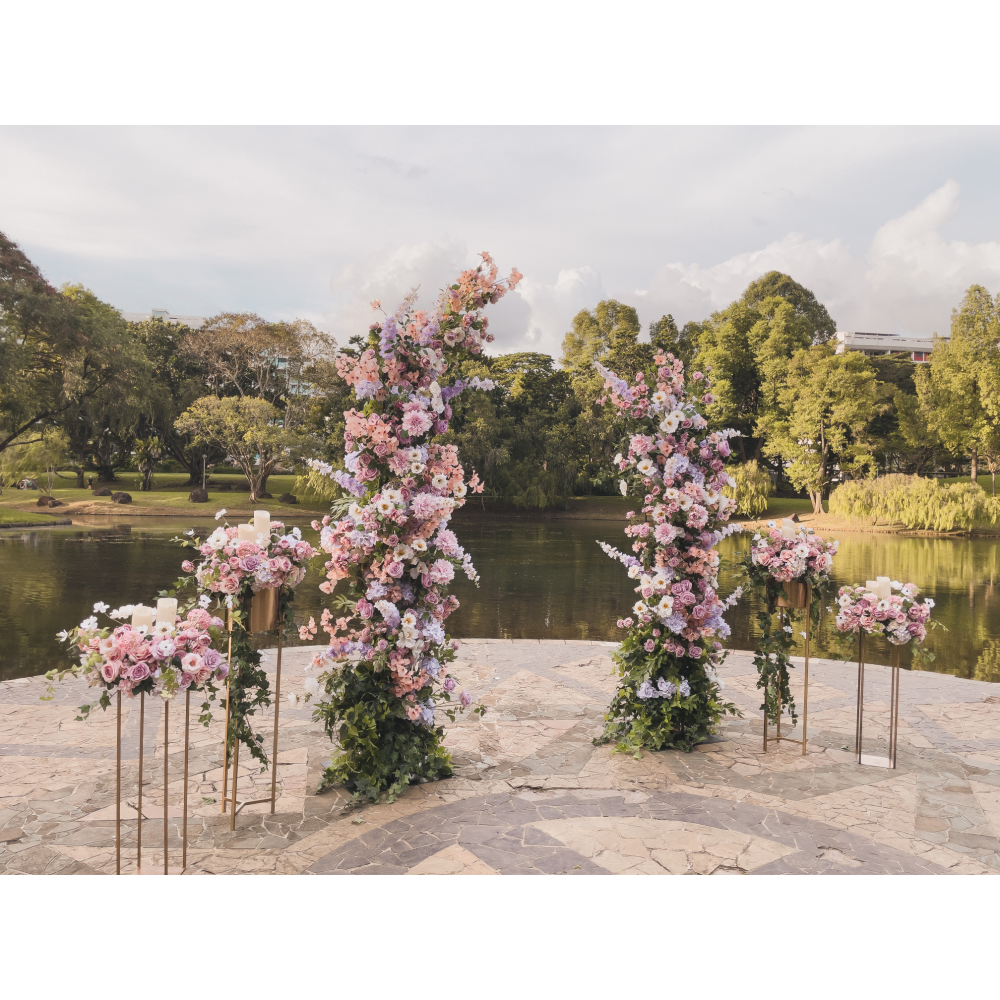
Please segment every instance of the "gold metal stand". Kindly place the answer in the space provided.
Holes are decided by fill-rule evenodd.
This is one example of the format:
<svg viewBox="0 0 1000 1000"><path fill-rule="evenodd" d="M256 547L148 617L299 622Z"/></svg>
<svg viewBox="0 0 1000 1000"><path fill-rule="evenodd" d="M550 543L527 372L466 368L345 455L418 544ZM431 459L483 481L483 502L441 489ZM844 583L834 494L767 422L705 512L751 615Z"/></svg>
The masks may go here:
<svg viewBox="0 0 1000 1000"><path fill-rule="evenodd" d="M224 731L224 751L223 786L221 800L221 812L224 816L226 810L228 773L229 763L229 732L230 710L230 685L232 670L232 642L233 620L231 609L227 608L226 617L229 634L227 662L229 666L227 677L225 726Z"/></svg>
<svg viewBox="0 0 1000 1000"><path fill-rule="evenodd" d="M898 646L893 647L893 661L891 667L890 702L890 719L887 757L864 754L862 750L863 717L864 707L864 632L859 632L859 669L856 724L856 742L855 751L859 764L895 769L897 757L899 701L900 687L901 652Z"/></svg>
<svg viewBox="0 0 1000 1000"><path fill-rule="evenodd" d="M235 737L232 756L233 764L231 795L229 800L230 818L230 830L234 832L236 816L246 806L270 802L270 813L274 815L276 799L276 770L278 762L278 735L282 649L283 643L283 622L279 620L279 588L272 588L253 595L250 602L247 626L250 633L267 632L277 629L277 647L276 680L274 704L274 732L271 765L272 771L271 793L269 797L249 800L237 800L239 748L239 739ZM229 699L227 686L227 721L225 737L224 777L222 811L226 810L226 796L229 761ZM230 661L231 657L231 641L230 637Z"/></svg>
<svg viewBox="0 0 1000 1000"><path fill-rule="evenodd" d="M163 874L182 873L186 869L187 853L187 824L189 769L190 693L188 689L185 701L183 803L182 867L169 868L168 839L169 777L169 701L164 700L164 770L163 837L164 865ZM141 863L142 839L142 800L144 749L144 708L145 694L140 693L139 766L137 804L137 861L136 874L153 874L153 871L143 871ZM121 873L121 694L118 691L116 766L116 875Z"/></svg>
<svg viewBox="0 0 1000 1000"><path fill-rule="evenodd" d="M782 703L781 696L780 679L775 683L777 706L776 734L769 737L769 726L766 706L768 688L766 683L764 689L764 701L765 705L763 735L763 752L767 753L769 740L773 742L786 741L802 746L802 755L805 756L807 751L807 720L811 622L810 616L811 604L811 584L794 581L784 583L785 596L777 599L777 607L784 608L806 609L804 681L802 717L802 739L796 739L782 735L780 727Z"/></svg>

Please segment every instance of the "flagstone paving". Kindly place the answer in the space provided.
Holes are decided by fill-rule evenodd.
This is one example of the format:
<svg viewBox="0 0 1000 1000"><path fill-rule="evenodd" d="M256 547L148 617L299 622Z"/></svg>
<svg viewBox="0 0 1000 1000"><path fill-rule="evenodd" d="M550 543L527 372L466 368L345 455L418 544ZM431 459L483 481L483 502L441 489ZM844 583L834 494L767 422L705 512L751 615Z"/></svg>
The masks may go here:
<svg viewBox="0 0 1000 1000"><path fill-rule="evenodd" d="M485 718L462 717L446 731L457 773L449 780L411 786L396 802L352 808L345 790L316 791L333 748L305 702L281 704L277 803L246 806L232 831L222 813L221 718L202 728L192 707L188 801L188 873L424 874L730 874L833 873L994 874L1000 872L1000 686L930 673L902 673L898 769L859 766L853 754L857 666L819 659L811 662L807 751L785 742L763 754L756 676L748 653L734 653L721 671L727 694L745 713L692 753L644 753L639 760L594 744L614 682L610 643L467 640L453 672L490 708ZM89 691L76 681L59 686L53 701L41 702L44 679L29 678L0 683L0 872L13 873L114 874L116 712L96 712L86 723L74 720ZM144 870L162 870L164 714L160 703L148 698L145 709L142 841ZM136 871L139 704L126 702L123 711L122 872ZM183 702L174 702L169 713L168 851L171 867L181 863ZM888 722L889 670L869 665L866 678L865 753L883 754ZM301 696L311 649L297 647L284 653L281 689ZM243 755L240 764L240 799L269 796L271 779ZM269 711L257 719L270 748L273 716ZM801 677L795 677L791 690L801 706Z"/></svg>

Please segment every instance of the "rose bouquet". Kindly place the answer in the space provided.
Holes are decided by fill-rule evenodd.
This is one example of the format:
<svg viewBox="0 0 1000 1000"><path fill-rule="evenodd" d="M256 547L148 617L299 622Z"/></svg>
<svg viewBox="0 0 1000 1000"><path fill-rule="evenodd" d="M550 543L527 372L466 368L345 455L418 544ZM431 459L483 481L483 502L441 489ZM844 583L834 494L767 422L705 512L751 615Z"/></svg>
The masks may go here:
<svg viewBox="0 0 1000 1000"><path fill-rule="evenodd" d="M302 538L301 531L297 526L285 534L283 522L273 521L268 534L258 533L253 540L240 540L238 526L223 525L196 546L203 559L196 565L186 559L181 565L185 573L193 573L199 590L210 594L235 595L247 590L254 594L262 590L286 587L294 589L306 575L307 565L317 551ZM218 517L226 512L220 511Z"/></svg>
<svg viewBox="0 0 1000 1000"><path fill-rule="evenodd" d="M433 440L447 431L456 399L466 388L493 390L493 382L477 377L448 381L448 369L456 360L479 354L492 337L480 310L514 288L521 276L515 270L503 281L487 253L482 266L462 273L457 281L442 292L434 311L416 311L411 295L393 315L371 325L367 345L359 356L343 355L336 364L341 377L353 388L356 405L346 412L344 468L314 462L313 469L334 479L345 493L321 524L321 547L329 556L322 590L330 594L341 581L345 585L335 601L336 614L325 611L321 623L330 638L329 650L316 659L323 691L316 712L341 747L326 775L327 783L341 783L370 798L393 797L410 779L443 777L451 774L450 755L442 748L438 713L457 691L447 668L456 647L445 634L445 621L460 605L448 588L457 570L478 581L472 562L447 524L469 491L483 492L477 474L466 480L456 446ZM318 627L312 618L302 635L315 636ZM471 694L458 692L461 708L471 704ZM442 712L454 719L453 708Z"/></svg>
<svg viewBox="0 0 1000 1000"><path fill-rule="evenodd" d="M633 556L601 543L605 552L625 565L639 595L631 616L618 620L619 627L628 631L616 656L621 679L607 718L603 740L617 739L619 749L674 747L687 750L708 737L725 713L737 714L736 706L723 702L717 668L724 656L720 640L731 633L722 613L740 597L737 593L725 601L717 594L720 557L714 546L730 531L724 526L736 505L721 492L731 481L723 469L733 431L707 432L707 423L697 406L711 404L710 382L702 372L695 372L686 380L683 363L669 355L656 355L655 387L648 384L640 371L632 385L597 364L611 397L598 402L614 408L617 419L625 425L627 439L614 460L622 493L643 496L642 513L630 512L625 534L632 539Z"/></svg>
<svg viewBox="0 0 1000 1000"><path fill-rule="evenodd" d="M791 652L794 645L794 632L788 607L780 607L780 599L789 592L788 584L807 584L811 598L805 614L811 616L815 598L820 598L830 585L830 574L839 541L826 542L812 530L785 519L780 528L775 521L768 521L765 529L755 534L749 551L741 558L741 567L750 584L763 596L765 606L757 615L761 633L753 661L759 673L757 687L764 689L765 724L778 719L783 707L787 708L794 724L797 719L796 707L790 691L788 670L792 667ZM777 609L778 628L774 627L773 617Z"/></svg>
<svg viewBox="0 0 1000 1000"><path fill-rule="evenodd" d="M66 643L79 661L68 669L50 671L46 676L53 681L70 675L87 679L92 687L102 689L98 704L105 709L109 706L111 694L119 692L130 698L144 692L169 700L180 692L191 690L215 692L215 685L226 679L230 668L220 649L224 641L223 621L200 606L189 609L182 620L172 623L159 621L150 626L129 624L120 621L133 612L131 605L108 611L108 605L101 602L94 605L95 614L73 629L59 633L57 638ZM96 614L106 614L113 624L101 628ZM85 706L81 710L85 717L92 706Z"/></svg>
<svg viewBox="0 0 1000 1000"><path fill-rule="evenodd" d="M838 632L851 634L884 635L892 645L900 646L912 643L920 645L926 637L930 614L935 602L928 597L919 603L915 600L920 591L914 584L892 581L890 587L900 593L875 593L867 587L846 586L839 589L835 624Z"/></svg>
<svg viewBox="0 0 1000 1000"><path fill-rule="evenodd" d="M278 595L278 620L280 629L291 626L294 590L306 576L308 562L317 554L312 545L302 539L301 528L293 527L287 531L281 521L271 521L265 512L259 512L266 521L259 531L255 525L232 526L225 522L205 538L181 539L183 545L198 550L201 561L184 560L180 566L188 576L178 581L178 589L193 584L207 605L215 598L219 609L224 608L229 619L232 669L227 688L229 728L227 739L239 739L262 764L268 762L262 741L249 722L258 709L271 704L269 683L248 627L250 602L256 593L274 590ZM227 513L224 509L216 513L217 521Z"/></svg>

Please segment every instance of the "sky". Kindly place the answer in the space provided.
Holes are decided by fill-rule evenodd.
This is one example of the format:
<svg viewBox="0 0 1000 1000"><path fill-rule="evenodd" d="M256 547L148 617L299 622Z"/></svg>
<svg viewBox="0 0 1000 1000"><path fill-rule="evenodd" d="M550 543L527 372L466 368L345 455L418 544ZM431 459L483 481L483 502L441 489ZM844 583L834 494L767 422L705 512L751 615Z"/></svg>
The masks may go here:
<svg viewBox="0 0 1000 1000"><path fill-rule="evenodd" d="M799 4L722 2L693 11L683 4L514 3L491 7L446 2L357 4L176 3L161 11L116 3L20 5L7 20L19 42L5 62L23 97L0 122L0 230L17 241L53 283L79 282L124 311L204 315L249 310L271 319L307 318L342 341L367 328L373 298L389 307L419 285L422 305L487 249L504 272L515 265L525 276L517 291L492 309L493 351L534 350L557 354L575 313L611 296L636 307L644 326L670 312L679 323L703 318L737 298L750 280L770 270L784 271L815 292L842 329L924 334L947 331L951 311L972 282L1000 293L1000 139L990 45L1000 14L985 4L847 3L820 12Z"/></svg>

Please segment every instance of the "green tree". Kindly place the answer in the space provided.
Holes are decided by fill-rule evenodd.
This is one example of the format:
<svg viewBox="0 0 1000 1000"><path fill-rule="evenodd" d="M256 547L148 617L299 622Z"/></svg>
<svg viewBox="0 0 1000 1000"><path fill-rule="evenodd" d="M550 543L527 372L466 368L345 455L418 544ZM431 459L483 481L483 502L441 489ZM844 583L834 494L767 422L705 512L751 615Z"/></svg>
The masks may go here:
<svg viewBox="0 0 1000 1000"><path fill-rule="evenodd" d="M756 308L767 299L780 298L791 305L797 318L802 319L810 331L813 343L825 343L832 339L836 332L836 324L829 314L824 305L817 300L813 292L803 286L787 275L777 271L771 271L749 284L742 297L742 302L752 308Z"/></svg>
<svg viewBox="0 0 1000 1000"><path fill-rule="evenodd" d="M649 325L650 341L653 347L666 353L671 353L682 361L686 367L691 365L698 349L699 337L702 330L702 324L697 322L688 322L679 330L672 315L668 313Z"/></svg>
<svg viewBox="0 0 1000 1000"><path fill-rule="evenodd" d="M790 464L787 471L793 485L808 492L815 513L823 514L823 495L829 489L835 462L845 474L864 474L873 463L866 436L868 425L875 411L876 376L866 358L856 351L837 355L829 345L819 344L796 352L788 363L786 384L778 394L777 406L762 416L755 432L766 439L765 453Z"/></svg>
<svg viewBox="0 0 1000 1000"><path fill-rule="evenodd" d="M266 489L267 479L283 458L290 458L294 450L303 446L303 434L283 426L281 412L266 400L248 397L225 397L207 396L195 401L176 421L177 432L190 435L194 444L215 445L227 453L246 476L251 485L250 502L255 504Z"/></svg>
<svg viewBox="0 0 1000 1000"><path fill-rule="evenodd" d="M137 466L142 477L141 490L147 492L151 490L152 475L159 460L163 453L163 448L159 439L154 436L146 439L138 438L135 442L135 457Z"/></svg>

